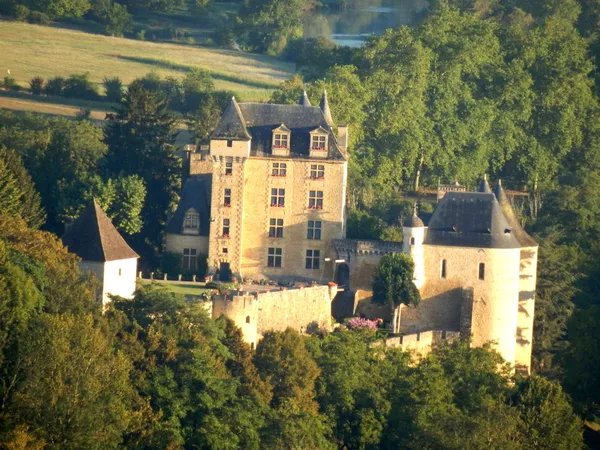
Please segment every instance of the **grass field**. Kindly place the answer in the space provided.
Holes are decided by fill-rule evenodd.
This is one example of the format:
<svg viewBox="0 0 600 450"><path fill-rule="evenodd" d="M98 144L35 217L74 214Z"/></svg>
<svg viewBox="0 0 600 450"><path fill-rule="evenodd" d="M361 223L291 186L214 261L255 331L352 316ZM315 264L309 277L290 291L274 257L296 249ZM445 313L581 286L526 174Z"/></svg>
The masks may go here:
<svg viewBox="0 0 600 450"><path fill-rule="evenodd" d="M67 76L72 73L89 72L92 81L100 84L105 77L119 76L125 84L153 70L161 76L183 77L186 72L195 68L201 68L211 72L217 88L234 91L244 100L267 100L271 92L278 84L292 75L294 66L279 59L235 51L205 48L187 45L148 42L86 33L78 31L0 20L0 77L6 76L8 70L22 87L28 87L29 80L36 75L46 78L57 76Z"/></svg>

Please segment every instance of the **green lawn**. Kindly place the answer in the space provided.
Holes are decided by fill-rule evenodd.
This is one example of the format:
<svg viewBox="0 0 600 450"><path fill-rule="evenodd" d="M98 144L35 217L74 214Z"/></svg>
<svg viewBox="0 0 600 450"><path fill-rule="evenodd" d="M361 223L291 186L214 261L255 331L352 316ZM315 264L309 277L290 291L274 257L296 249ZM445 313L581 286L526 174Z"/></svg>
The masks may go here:
<svg viewBox="0 0 600 450"><path fill-rule="evenodd" d="M195 68L201 68L211 72L217 88L234 91L244 100L267 100L271 92L278 84L292 75L295 66L276 58L235 51L165 43L158 43L111 37L71 30L0 20L0 77L6 76L8 70L21 86L27 87L30 79L35 76L47 78L55 76L67 76L72 73L89 72L91 80L100 84L105 77L119 76L125 84L153 70L162 76L182 77L186 72Z"/></svg>
<svg viewBox="0 0 600 450"><path fill-rule="evenodd" d="M166 283L161 283L159 280L154 282L168 289L172 292L176 294L180 294L185 295L187 299L193 299L194 297L198 297L206 293L211 291L211 289L207 289L202 285L195 285L183 283L172 282ZM140 280L141 283L146 284L152 283L148 280Z"/></svg>

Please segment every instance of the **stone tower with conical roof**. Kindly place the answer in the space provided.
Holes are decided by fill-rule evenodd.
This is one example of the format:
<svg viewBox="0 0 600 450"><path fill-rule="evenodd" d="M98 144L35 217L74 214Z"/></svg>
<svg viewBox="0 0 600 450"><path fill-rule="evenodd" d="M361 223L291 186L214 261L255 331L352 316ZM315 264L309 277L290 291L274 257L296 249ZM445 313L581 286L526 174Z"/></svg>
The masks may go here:
<svg viewBox="0 0 600 450"><path fill-rule="evenodd" d="M72 224L62 238L63 243L71 253L75 253L81 260L79 267L82 272L94 274L101 284L101 291L98 296L104 307L111 300L110 296L114 295L126 298L132 298L136 285L137 260L139 257L129 246L110 221L95 200L88 205L80 216Z"/></svg>
<svg viewBox="0 0 600 450"><path fill-rule="evenodd" d="M425 278L425 266L423 250L423 245L425 237L426 228L422 220L418 217L416 204L413 209L413 214L405 219L403 226L403 252L410 255L415 265L413 281L418 289L423 285Z"/></svg>

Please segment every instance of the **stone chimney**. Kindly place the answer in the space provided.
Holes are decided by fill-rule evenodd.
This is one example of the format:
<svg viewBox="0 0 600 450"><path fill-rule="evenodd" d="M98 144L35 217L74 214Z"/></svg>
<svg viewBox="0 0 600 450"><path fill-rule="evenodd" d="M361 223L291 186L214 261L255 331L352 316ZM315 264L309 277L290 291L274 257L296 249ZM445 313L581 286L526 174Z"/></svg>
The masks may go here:
<svg viewBox="0 0 600 450"><path fill-rule="evenodd" d="M349 130L348 125L344 124L339 124L338 127L337 139L339 147L344 151L348 151L347 150L349 143Z"/></svg>

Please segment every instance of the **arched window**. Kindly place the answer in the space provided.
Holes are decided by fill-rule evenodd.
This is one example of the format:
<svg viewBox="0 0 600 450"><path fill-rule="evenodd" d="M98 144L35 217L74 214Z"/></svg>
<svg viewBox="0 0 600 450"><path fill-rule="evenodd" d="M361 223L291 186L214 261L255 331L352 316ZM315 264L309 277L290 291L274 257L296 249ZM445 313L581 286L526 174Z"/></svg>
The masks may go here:
<svg viewBox="0 0 600 450"><path fill-rule="evenodd" d="M410 245L415 245L415 239L416 238L412 237L410 239Z"/></svg>
<svg viewBox="0 0 600 450"><path fill-rule="evenodd" d="M249 324L250 322L250 316L247 316L246 319L246 323Z"/></svg>

